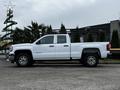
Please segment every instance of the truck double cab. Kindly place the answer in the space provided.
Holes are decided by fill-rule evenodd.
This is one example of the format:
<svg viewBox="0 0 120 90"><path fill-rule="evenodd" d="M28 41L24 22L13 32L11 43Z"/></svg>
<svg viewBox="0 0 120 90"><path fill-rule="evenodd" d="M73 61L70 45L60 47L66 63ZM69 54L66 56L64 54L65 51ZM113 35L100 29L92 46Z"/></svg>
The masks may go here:
<svg viewBox="0 0 120 90"><path fill-rule="evenodd" d="M11 46L9 52L9 59L13 64L14 62L18 65L16 66L29 66L33 65L35 61L47 60L48 61L69 60L79 60L83 65L91 67L94 67L98 65L100 57L101 58L107 58L108 54L110 53L109 50L110 47L109 42L93 42L75 43L71 43L71 42L70 38L68 34L49 34L40 38L33 43L20 44L16 44Z"/></svg>

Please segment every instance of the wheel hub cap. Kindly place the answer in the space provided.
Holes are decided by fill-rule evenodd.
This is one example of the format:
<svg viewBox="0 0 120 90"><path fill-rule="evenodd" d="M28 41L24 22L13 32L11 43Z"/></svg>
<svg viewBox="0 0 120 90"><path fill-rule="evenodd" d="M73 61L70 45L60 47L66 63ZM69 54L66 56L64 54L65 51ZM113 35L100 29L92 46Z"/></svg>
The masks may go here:
<svg viewBox="0 0 120 90"><path fill-rule="evenodd" d="M19 63L22 65L26 65L28 61L27 57L25 56L21 56L19 59Z"/></svg>
<svg viewBox="0 0 120 90"><path fill-rule="evenodd" d="M87 64L94 65L96 62L96 58L93 56L89 56L87 62L89 63Z"/></svg>

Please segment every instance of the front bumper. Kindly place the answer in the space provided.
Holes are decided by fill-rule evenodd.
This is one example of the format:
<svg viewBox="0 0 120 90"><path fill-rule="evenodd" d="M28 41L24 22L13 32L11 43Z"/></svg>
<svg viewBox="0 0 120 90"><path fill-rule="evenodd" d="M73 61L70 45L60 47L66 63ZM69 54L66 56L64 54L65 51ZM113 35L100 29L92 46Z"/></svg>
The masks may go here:
<svg viewBox="0 0 120 90"><path fill-rule="evenodd" d="M15 61L15 55L13 54L9 54L8 58L11 63L14 63Z"/></svg>

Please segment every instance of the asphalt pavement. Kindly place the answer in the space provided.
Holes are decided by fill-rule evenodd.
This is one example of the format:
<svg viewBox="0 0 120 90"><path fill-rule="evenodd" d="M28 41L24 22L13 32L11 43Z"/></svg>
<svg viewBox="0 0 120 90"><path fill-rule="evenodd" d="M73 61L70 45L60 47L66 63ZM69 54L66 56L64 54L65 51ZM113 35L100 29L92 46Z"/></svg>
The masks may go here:
<svg viewBox="0 0 120 90"><path fill-rule="evenodd" d="M4 57L0 57L0 90L120 90L120 64L99 64L98 67L92 68L87 67L83 67L81 64L77 64L73 63L69 64L65 63L61 64L60 63L52 64L48 63L36 64L32 67L18 67L14 64L12 64L9 62L5 61Z"/></svg>

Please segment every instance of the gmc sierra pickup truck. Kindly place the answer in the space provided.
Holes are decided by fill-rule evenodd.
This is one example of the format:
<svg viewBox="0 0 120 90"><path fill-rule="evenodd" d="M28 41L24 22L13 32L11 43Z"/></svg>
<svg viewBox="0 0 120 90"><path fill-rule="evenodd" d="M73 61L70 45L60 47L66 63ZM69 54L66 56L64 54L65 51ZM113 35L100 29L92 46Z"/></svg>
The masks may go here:
<svg viewBox="0 0 120 90"><path fill-rule="evenodd" d="M40 38L33 43L32 44L28 43L24 44L16 44L11 46L9 52L9 59L13 64L14 62L18 65L16 66L28 66L33 65L35 61L47 60L51 61L66 60L79 60L83 65L91 67L94 67L98 65L100 57L101 58L107 58L107 56L110 52L109 51L110 47L109 42L96 42L76 43L71 43L71 42L70 38L68 34L48 34L50 35L46 35Z"/></svg>

